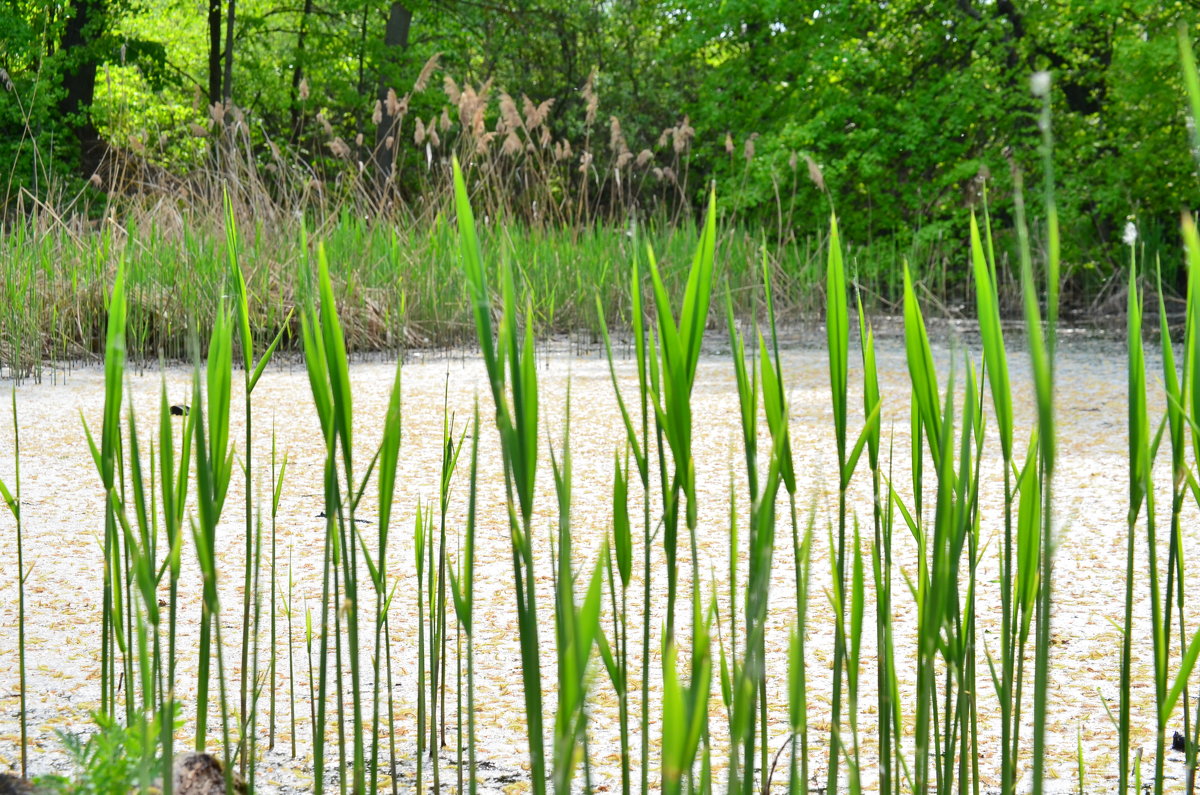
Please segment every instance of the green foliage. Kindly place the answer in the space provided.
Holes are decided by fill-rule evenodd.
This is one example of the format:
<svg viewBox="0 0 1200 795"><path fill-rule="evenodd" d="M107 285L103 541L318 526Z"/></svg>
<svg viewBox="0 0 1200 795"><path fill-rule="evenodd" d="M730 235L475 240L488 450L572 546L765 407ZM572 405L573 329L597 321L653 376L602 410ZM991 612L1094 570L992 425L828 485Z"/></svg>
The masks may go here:
<svg viewBox="0 0 1200 795"><path fill-rule="evenodd" d="M216 144L221 128L242 134L237 154L277 200L342 201L370 177L381 143L377 126L390 88L401 108L391 143L392 179L405 206L425 211L448 184L448 158L457 149L469 181L496 179L523 214L554 213L577 200L579 206L558 221L655 213L677 218L702 208L710 179L719 180L727 211L786 240L822 222L810 177L833 198L843 219L848 261L862 274L890 273L885 296L900 299L898 260L906 252L917 279L936 272L944 289L960 288L970 277L950 250L969 235L965 209L979 204L983 179L990 181L999 228L1010 228L1014 209L1010 160L1028 169L1038 139L1037 108L1027 91L1030 73L1047 69L1055 75L1056 161L1066 289L1094 289L1120 265L1117 240L1127 218L1136 218L1150 255L1177 246L1176 213L1193 201L1173 22L1187 23L1183 4L1145 0L1047 1L1032 4L902 0L877 6L844 0L817 4L736 0L627 0L598 4L551 0L486 4L408 0L411 24L398 47L385 42L391 2L241 0L233 33L233 103L244 111L215 122L208 91L208 29L203 11L178 0L109 0L89 27L85 45L64 47L66 26L81 0L46 9L38 4L8 0L0 6L0 62L13 86L0 94L0 162L8 162L6 206L23 186L41 198L55 196L80 163L71 119L57 112L69 68L88 59L99 64L91 120L111 145L180 174L203 174L228 158ZM506 95L516 112L548 101L543 129L515 130L520 140L485 171L473 172L467 157L506 145ZM1009 234L996 241L1001 268L1018 256L1018 240ZM1164 256L1166 285L1183 286L1175 258ZM533 191L526 181L530 169L544 172L545 184ZM479 109L459 102L463 95L482 98Z"/></svg>
<svg viewBox="0 0 1200 795"><path fill-rule="evenodd" d="M154 770L161 768L161 748L157 741L161 731L158 717L147 724L134 723L126 728L114 718L100 713L93 713L98 730L84 738L78 735L61 731L56 732L76 768L74 779L37 779L35 784L65 795L124 795L135 790L143 764L149 758ZM152 751L148 758L146 750Z"/></svg>
<svg viewBox="0 0 1200 795"><path fill-rule="evenodd" d="M1011 213L1008 158L1032 151L1039 135L1028 93L1029 74L1046 68L1055 74L1056 164L1067 177L1057 192L1063 216L1070 219L1072 248L1066 253L1085 278L1117 240L1125 218L1133 215L1169 229L1191 186L1183 119L1178 110L1180 83L1171 23L1182 15L1182 5L1136 0L1112 0L1083 4L1054 0L1033 4L903 1L879 6L850 2L823 3L818 10L804 4L743 2L695 3L696 13L676 23L670 43L673 58L691 58L699 87L689 108L706 166L721 177L730 206L775 212L775 189L806 182L804 156L814 158L847 223L846 238L861 241L892 235L916 241L966 237L964 208L979 201L979 173L991 173L1002 214ZM802 200L794 204L794 223L805 229L819 223L819 203ZM722 156L713 151L726 130L733 133L733 152ZM744 158L743 141L755 133L753 160Z"/></svg>

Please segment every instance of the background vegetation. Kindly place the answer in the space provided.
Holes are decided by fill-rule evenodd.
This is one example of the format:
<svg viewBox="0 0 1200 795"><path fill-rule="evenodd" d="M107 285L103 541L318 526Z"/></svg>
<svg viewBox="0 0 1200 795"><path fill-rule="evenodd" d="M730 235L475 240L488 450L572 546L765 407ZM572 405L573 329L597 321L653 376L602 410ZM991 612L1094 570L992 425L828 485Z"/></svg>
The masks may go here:
<svg viewBox="0 0 1200 795"><path fill-rule="evenodd" d="M747 0L487 0L211 0L205 5L174 0L1 0L0 5L0 162L6 166L5 218L42 201L61 211L82 187L93 217L117 197L144 194L219 208L217 185L232 176L265 196L250 207L262 218L266 201L289 209L402 212L422 218L447 206L450 154L458 152L482 220L504 212L535 226L697 215L710 179L719 181L725 210L785 242L820 228L826 208L810 178L827 188L843 219L846 242L873 250L872 261L896 274L901 256L912 259L918 281L954 262L941 291L965 281L966 267L942 248L966 242L966 208L980 205L981 175L990 175L991 207L999 228L1012 228L1011 160L1031 169L1039 132L1027 80L1037 69L1053 72L1066 301L1099 295L1121 261L1119 238L1126 221L1135 218L1149 254L1178 249L1178 213L1197 204L1176 62L1174 23L1200 18L1200 2L1127 0L1013 2L1009 0L762 2ZM1000 239L1001 258L1016 251L1015 240ZM1167 256L1167 284L1182 283ZM899 298L898 277L885 297Z"/></svg>

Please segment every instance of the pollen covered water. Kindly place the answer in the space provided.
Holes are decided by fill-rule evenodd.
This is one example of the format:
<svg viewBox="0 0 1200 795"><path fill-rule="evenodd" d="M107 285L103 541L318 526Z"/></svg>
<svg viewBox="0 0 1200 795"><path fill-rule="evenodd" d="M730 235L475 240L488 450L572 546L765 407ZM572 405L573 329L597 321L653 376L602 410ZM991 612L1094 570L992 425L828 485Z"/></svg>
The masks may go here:
<svg viewBox="0 0 1200 795"><path fill-rule="evenodd" d="M1104 707L1118 708L1127 535L1126 369L1123 346L1109 341L1063 336L1058 365L1058 468L1054 485L1057 550L1054 578L1048 772L1063 789L1076 786L1081 746L1087 791L1115 790L1119 734ZM444 422L457 440L469 427L476 400L480 410L475 663L477 743L485 790L520 791L528 787L528 762L510 538L495 414L481 359L461 354L412 356L402 368L403 436L387 559L389 582L399 584L389 612L398 784L405 791L415 786L418 598L412 533L417 505L436 512ZM104 497L82 424L99 433L104 396L103 369L91 367L66 373L65 383L17 387L26 590L31 774L70 771L57 732L89 733L99 697ZM260 792L298 792L312 787L309 656L304 629L308 611L318 629L325 527L322 476L325 450L303 365L286 363L268 368L254 392L252 483L263 524L258 637ZM534 527L546 726L552 728L556 681L550 543L559 519L549 451L561 460L568 440L574 475L571 518L574 561L582 588L611 529L613 455L624 455L625 434L606 359L562 350L539 356L541 449ZM815 510L813 566L807 622L811 771L824 780L833 652L829 527L836 524L836 453L827 361L823 348L802 343L784 348L782 364L790 405L801 526ZM730 489L743 526L749 510L735 378L730 356L715 348L701 360L693 399L700 593L729 614ZM993 426L988 428L982 475L978 611L979 770L986 782L998 784L999 707L984 655L999 650L998 560L1003 540L1003 471ZM222 630L229 701L237 709L241 654L245 536L241 373L235 373L231 433L237 461L218 536ZM781 503L767 641L769 747L773 759L787 741L787 634L796 617L791 527L786 500ZM6 512L0 520L0 638L0 767L19 768L15 525ZM887 334L877 343L883 402L883 468L908 506L913 504L908 379L901 338ZM1132 739L1149 776L1153 768L1154 692L1150 646L1146 543L1138 531ZM893 621L906 733L913 728L916 614L905 578L914 575L917 553L912 535L898 523L894 543ZM180 604L177 696L184 707L177 748L190 746L194 729L200 578L190 534L184 546ZM593 654L588 745L597 790L620 789L618 701L602 665ZM369 362L352 365L356 470L364 473L379 441L396 364ZM651 547L650 779L658 781L662 628L666 618L666 564L660 532ZM162 383L172 403L191 403L191 369L128 376L125 391L137 417L145 457L156 425ZM875 603L868 603L864 634L858 718L864 785L875 781ZM639 484L630 488L630 511L634 524L634 574L629 593L631 692L641 691L642 497ZM449 605L450 644L442 782L455 787L458 701L453 606ZM469 438L453 478L446 522L449 561L457 561L468 506ZM1011 355L1018 452L1022 459L1033 421L1032 390L1025 356ZM976 346L948 339L934 348L944 386L953 367L960 402L966 355L980 359ZM849 502L863 529L864 554L873 541L871 484L864 454ZM715 676L710 714L715 766L725 767L728 725ZM686 661L692 569L688 540L680 537L680 617ZM12 487L14 464L11 416L0 411L0 477ZM614 372L632 413L638 415L636 365L619 353ZM862 425L861 368L851 347L851 434ZM277 466L288 457L278 515L270 516L273 432ZM1152 357L1148 366L1153 428L1162 409L1160 363ZM1169 461L1158 463L1160 525L1169 520ZM336 695L329 694L328 768L337 768ZM1195 510L1184 515L1185 562L1198 559ZM363 643L369 647L374 596L364 572ZM639 697L631 697L634 767L640 754ZM368 486L357 516L377 518L374 484ZM1165 773L1182 781L1182 754L1169 752ZM364 543L375 550L379 527L360 524ZM740 588L744 587L746 531L739 534ZM611 602L606 594L604 628L612 636ZM221 731L214 705L209 747ZM932 493L934 473L926 462L926 498ZM1195 593L1195 568L1187 573L1187 597ZM773 781L786 782L786 752ZM662 507L656 489L652 506L654 527ZM387 726L380 759L388 759ZM1183 729L1181 711L1170 726Z"/></svg>

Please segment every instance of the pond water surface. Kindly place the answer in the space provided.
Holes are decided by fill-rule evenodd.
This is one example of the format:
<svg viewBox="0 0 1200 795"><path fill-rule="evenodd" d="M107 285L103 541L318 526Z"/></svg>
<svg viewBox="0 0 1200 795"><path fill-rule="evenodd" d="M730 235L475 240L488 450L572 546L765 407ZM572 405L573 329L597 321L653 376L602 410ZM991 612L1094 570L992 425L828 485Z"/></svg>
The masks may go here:
<svg viewBox="0 0 1200 795"><path fill-rule="evenodd" d="M1064 787L1075 784L1077 737L1081 738L1089 791L1115 789L1117 737L1101 698L1116 710L1123 603L1127 500L1125 356L1117 343L1067 337L1061 347L1058 376L1059 466L1055 488L1058 541L1054 602L1049 773ZM62 768L57 730L85 732L98 699L103 496L79 417L98 430L103 400L103 371L85 367L58 384L18 387L27 582L32 773ZM414 357L403 366L403 437L389 576L401 583L390 612L402 787L411 787L411 761L415 751L416 605L411 522L417 502L436 499L444 406L464 429L478 395L485 424L480 442L480 527L477 545L477 717L480 757L499 771L494 787L526 775L526 750L511 561L498 442L481 361L471 354ZM275 533L276 579L281 592L292 579L292 644L297 681L297 760L290 759L287 622L279 612L276 739L259 780L263 792L310 788L308 666L303 645L303 611L319 606L324 525L321 478L324 451L303 366L283 363L267 371L254 394L254 475L260 499L269 497L271 428L289 462ZM783 352L802 509L816 505L817 528L808 626L814 772L823 769L832 646L827 530L836 506L835 459L826 356L822 349L800 345ZM610 524L613 456L625 439L606 360L561 352L540 357L543 440L561 449L568 384L575 484L573 535L578 566L590 568ZM730 475L742 517L747 505L734 373L728 355L705 355L693 395L702 589L726 607ZM16 573L11 519L4 515L0 593L0 765L17 766ZM999 633L997 559L1002 531L1003 480L993 432L984 461L981 534L986 544L979 575L980 645L996 651ZM786 632L795 618L790 538L777 549L768 635L771 752L786 740ZM244 544L240 466L236 468L220 532L222 619L232 693L238 673ZM902 340L887 336L878 343L886 450L893 449L897 488L910 500L908 390ZM554 701L552 602L549 540L557 517L548 455L542 455L536 509L539 604L548 717ZM394 363L359 363L351 366L360 470L379 439ZM200 582L189 539L183 565L179 694L188 720L179 737L191 741ZM907 720L911 726L915 612L902 576L916 566L912 537L897 530L894 619ZM611 790L618 786L617 701L601 668L593 678L591 750L596 780ZM1153 684L1148 630L1135 637L1134 722L1147 773L1152 770ZM979 649L980 770L987 782L997 782L998 704ZM659 731L659 631L665 616L662 542L655 542L651 735ZM864 643L862 717L864 763L873 757L875 712L872 603ZM129 377L127 389L144 433L154 427L161 380L156 373ZM1019 450L1034 420L1026 357L1012 355ZM459 529L466 513L466 454L455 482L449 525ZM866 525L871 517L870 478L862 473L853 483L851 504ZM172 402L190 400L190 369L175 367L164 374ZM4 411L0 424L0 478L12 478L11 420ZM1138 541L1138 626L1148 623L1145 542ZM715 744L725 745L725 717L714 681L712 720ZM1195 510L1185 515L1187 561L1200 554ZM626 357L615 366L627 397L637 388L634 364ZM852 352L851 404L861 424L861 374ZM241 456L240 375L236 373L232 437ZM1159 364L1149 363L1152 410L1161 411ZM641 566L636 564L629 613L641 615ZM934 349L945 378L953 346L941 343ZM260 746L266 745L269 684L263 692ZM640 672L640 630L631 634L632 668ZM1166 773L1181 776L1181 754L1172 754ZM372 488L359 515L374 517ZM264 625L260 671L265 669L269 636ZM635 520L640 518L640 492L630 495Z"/></svg>

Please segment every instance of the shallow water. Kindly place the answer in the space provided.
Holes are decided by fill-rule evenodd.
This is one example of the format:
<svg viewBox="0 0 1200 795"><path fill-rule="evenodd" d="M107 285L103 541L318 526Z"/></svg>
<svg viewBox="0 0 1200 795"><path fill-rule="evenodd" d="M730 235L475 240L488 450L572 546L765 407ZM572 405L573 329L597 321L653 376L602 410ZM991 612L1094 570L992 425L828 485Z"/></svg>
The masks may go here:
<svg viewBox="0 0 1200 795"><path fill-rule="evenodd" d="M1089 791L1115 788L1117 737L1100 696L1115 710L1118 696L1120 632L1123 609L1127 476L1124 348L1110 342L1066 337L1059 357L1059 464L1055 492L1059 539L1054 596L1049 773L1065 786L1075 783L1077 732L1081 734ZM86 731L98 698L103 497L79 417L98 430L103 400L103 372L98 368L72 372L63 384L18 387L27 589L32 773L60 769L63 760L53 730ZM415 744L416 604L411 528L416 502L436 499L444 406L453 414L458 433L467 426L478 393L484 424L480 442L480 528L477 543L477 721L480 758L517 777L527 766L511 560L498 443L482 365L473 355L415 358L403 367L403 437L389 569L401 586L391 608L398 747L404 760L401 784L409 786ZM323 532L321 474L324 451L303 367L283 364L266 372L255 392L253 464L259 499L269 499L271 428L289 464L275 532L276 578L281 591L293 580L298 760L290 760L286 619L279 613L276 746L259 778L262 792L311 787L307 664L303 643L303 611L319 605ZM835 458L826 355L802 344L784 352L801 506L817 505L808 658L814 773L823 768L832 645L826 522L835 520ZM568 383L570 391L570 443L575 473L573 536L578 567L589 571L610 525L612 461L625 439L605 360L563 352L540 357L543 440L561 450ZM728 511L731 471L740 515L748 513L735 382L729 357L716 352L702 359L693 398L702 590L728 607ZM236 466L220 532L222 619L231 695L238 675L244 546L243 479ZM791 543L781 525L767 641L772 754L786 742L786 633L794 617ZM980 644L994 648L999 634L997 559L1002 528L1003 482L995 436L989 436L981 505L985 549L979 573ZM5 513L0 617L7 648L0 657L0 765L18 766L15 549ZM886 435L892 437L898 487L909 500L908 384L901 339L884 337L878 352ZM548 542L557 518L549 461L543 454L536 505L539 604L548 717L553 711L552 599ZM359 471L378 441L395 365L362 362L351 367ZM200 581L190 542L185 548L181 601L179 694L189 719L180 740L191 737ZM595 777L610 788L619 786L616 697L599 666L593 681L591 752ZM915 614L901 575L916 565L911 537L896 531L895 629L907 719L911 721ZM1147 773L1153 769L1153 684L1148 630L1135 638L1134 722ZM980 774L995 783L998 708L981 647L979 666ZM665 563L660 540L653 548L652 735L658 727L659 632L665 617ZM864 762L874 748L872 603L865 632L860 715ZM161 380L155 375L131 376L126 385L144 435L155 426ZM1019 451L1033 421L1031 388L1024 356L1012 356ZM468 451L461 460L447 526L455 533L465 518ZM171 402L190 400L190 369L172 367L164 375ZM851 504L865 524L870 522L870 479L862 473L853 483ZM1145 542L1138 541L1138 627L1147 626ZM10 418L0 421L0 478L13 476ZM712 722L716 745L725 744L725 716L714 680ZM231 437L242 455L240 377L236 373ZM630 617L641 614L640 549L635 549L635 579L630 594ZM615 366L627 397L637 388L634 364L625 358ZM1185 516L1186 553L1196 560L1195 510ZM635 689L640 686L640 627L630 637ZM852 353L851 407L861 408L860 376ZM266 746L269 687L261 701L260 746ZM261 672L267 665L269 605L264 603ZM949 344L934 347L944 376L953 357ZM1182 776L1181 754L1167 762L1167 775ZM630 495L637 538L641 495ZM1156 394L1161 380L1152 358L1148 380ZM371 488L358 515L375 515ZM682 567L681 594L688 585L690 566Z"/></svg>

